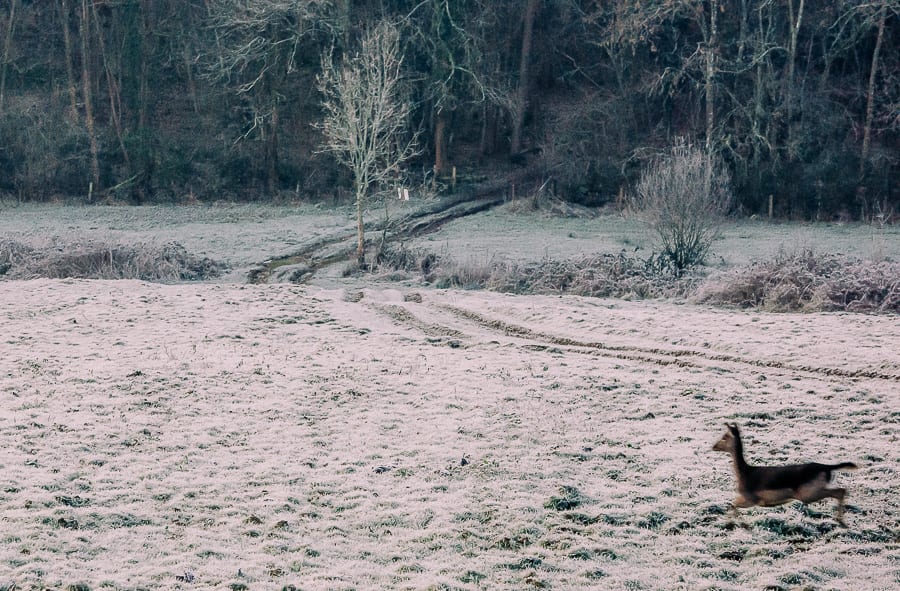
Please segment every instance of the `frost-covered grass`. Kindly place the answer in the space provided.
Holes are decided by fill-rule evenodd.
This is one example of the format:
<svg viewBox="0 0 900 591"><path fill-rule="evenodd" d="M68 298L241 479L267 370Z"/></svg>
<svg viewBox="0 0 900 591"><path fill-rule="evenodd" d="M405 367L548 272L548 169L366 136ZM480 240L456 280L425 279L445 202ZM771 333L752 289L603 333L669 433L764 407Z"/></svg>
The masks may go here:
<svg viewBox="0 0 900 591"><path fill-rule="evenodd" d="M3 522L0 581L6 588L169 589L507 589L536 588L695 589L800 588L877 589L900 585L900 549L897 545L898 397L900 362L896 322L863 315L796 315L714 311L674 304L451 291L337 290L282 285L152 284L130 281L37 280L0 282L0 309L5 335L0 351L0 512ZM837 477L849 489L848 530L836 527L829 504L748 510L737 528L723 514L733 493L728 457L709 451L727 419L743 424L749 456L759 462L854 460L863 468Z"/></svg>
<svg viewBox="0 0 900 591"><path fill-rule="evenodd" d="M238 274L209 283L165 285L130 281L56 280L0 281L0 589L681 589L889 589L900 585L897 484L900 471L900 326L896 317L852 314L773 314L650 301L628 302L579 297L523 296L362 283L325 274L311 285L243 285ZM343 211L223 205L210 208L8 208L0 216L2 237L39 243L53 237L184 244L189 252L241 268L353 223ZM748 456L758 463L855 460L862 470L836 476L850 491L846 530L835 526L830 503L743 511L741 527L723 515L734 492L728 457L709 451L727 419L743 425ZM440 243L499 250L519 245L504 232L516 224L532 249L510 251L517 261L605 250L596 243L640 246L625 221L546 218L537 213L505 222L493 214L453 223L434 237ZM742 256L791 243L772 233L792 228L746 222L747 239L727 233L722 245L743 244ZM863 257L843 227L822 226L840 252ZM897 240L884 240L881 256L892 257ZM591 223L597 227L597 239L579 233Z"/></svg>

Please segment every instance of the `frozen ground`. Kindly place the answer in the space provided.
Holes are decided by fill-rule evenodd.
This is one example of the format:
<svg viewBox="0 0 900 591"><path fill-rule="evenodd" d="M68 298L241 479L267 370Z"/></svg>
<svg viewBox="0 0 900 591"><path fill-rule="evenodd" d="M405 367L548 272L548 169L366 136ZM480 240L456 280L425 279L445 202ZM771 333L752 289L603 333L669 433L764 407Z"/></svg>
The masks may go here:
<svg viewBox="0 0 900 591"><path fill-rule="evenodd" d="M719 310L664 302L626 302L572 297L520 296L328 281L306 286L219 283L164 285L127 281L43 280L0 282L0 551L0 589L685 589L896 589L900 584L898 475L900 471L900 323L896 317L847 314L773 314ZM0 232L39 237L56 232L115 232L124 240L177 240L198 254L247 265L351 221L346 211L230 208L4 209ZM734 483L727 456L709 450L728 419L744 426L748 457L760 463L855 460L863 469L836 477L850 492L846 529L835 526L831 503L743 511L743 527L730 527L725 511ZM508 226L475 218L446 226L432 241L453 248L479 236L495 245L528 244L535 250L509 252L540 258L600 221L532 218L526 241L496 240ZM743 244L739 257L754 249L777 248L779 226L745 223L722 244ZM833 249L868 249L859 226ZM879 256L893 256L897 235L888 231ZM837 242L843 227L821 227ZM625 233L610 243L639 240Z"/></svg>

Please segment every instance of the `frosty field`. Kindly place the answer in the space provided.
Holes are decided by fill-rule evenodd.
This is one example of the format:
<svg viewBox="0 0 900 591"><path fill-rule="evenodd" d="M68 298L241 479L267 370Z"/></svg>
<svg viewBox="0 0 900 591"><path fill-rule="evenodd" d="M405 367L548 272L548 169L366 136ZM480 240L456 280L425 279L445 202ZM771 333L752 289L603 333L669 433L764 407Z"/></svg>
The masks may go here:
<svg viewBox="0 0 900 591"><path fill-rule="evenodd" d="M193 252L231 262L233 272L218 282L165 285L134 281L54 280L0 281L0 589L629 589L633 590L790 589L886 590L900 588L900 323L896 317L855 314L775 314L718 309L666 301L635 302L555 296L515 296L343 279L332 273L308 285L249 285L238 282L241 269L352 221L336 211L249 210L164 210L169 223L155 221L161 209L78 209L30 208L4 211L0 231L15 236L112 234L124 239L178 240ZM849 492L846 529L835 524L832 502L743 510L737 526L724 513L734 493L729 458L710 449L728 419L743 426L747 458L758 463L855 461L862 469L835 477ZM823 239L815 228L798 238L785 227L747 225L726 234L723 262L751 256L750 242L762 249ZM549 249L587 249L591 219L534 226L526 254L519 245L506 256L541 256ZM823 230L836 248L896 257L897 232L877 234L831 227ZM486 256L505 243L473 217L425 239L454 250L483 236ZM624 235L595 241L616 249L636 240Z"/></svg>

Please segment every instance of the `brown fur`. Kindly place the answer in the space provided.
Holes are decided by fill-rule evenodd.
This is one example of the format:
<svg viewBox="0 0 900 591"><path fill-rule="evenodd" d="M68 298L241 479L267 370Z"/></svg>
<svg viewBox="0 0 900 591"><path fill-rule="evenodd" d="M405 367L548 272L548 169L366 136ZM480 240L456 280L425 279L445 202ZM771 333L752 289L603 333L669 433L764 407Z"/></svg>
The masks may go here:
<svg viewBox="0 0 900 591"><path fill-rule="evenodd" d="M748 465L744 458L742 443L738 426L734 423L726 425L727 431L711 449L728 453L732 456L733 465L737 481L737 496L732 505L732 514L737 515L737 508L747 508L755 506L775 506L794 500L798 500L804 503L811 503L830 497L836 499L837 503L836 519L841 525L845 525L843 519L844 503L847 493L845 488L828 488L832 472L836 471L857 469L856 463L848 462L832 464L811 463L770 467Z"/></svg>

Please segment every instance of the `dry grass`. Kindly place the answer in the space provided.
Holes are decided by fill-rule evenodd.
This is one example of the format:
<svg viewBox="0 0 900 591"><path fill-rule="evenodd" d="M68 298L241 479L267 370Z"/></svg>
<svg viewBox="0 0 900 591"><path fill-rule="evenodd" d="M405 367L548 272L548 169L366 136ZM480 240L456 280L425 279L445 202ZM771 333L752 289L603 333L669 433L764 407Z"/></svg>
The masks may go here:
<svg viewBox="0 0 900 591"><path fill-rule="evenodd" d="M193 256L178 242L170 242L162 245L149 243L115 244L92 240L65 242L55 239L44 245L36 246L9 239L0 240L0 274L10 279L53 278L124 279L137 279L155 282L170 282L204 280L218 276L225 266L210 259Z"/></svg>
<svg viewBox="0 0 900 591"><path fill-rule="evenodd" d="M900 313L900 264L885 261L872 262L816 252L807 249L796 253L780 253L770 260L757 262L721 275L717 278L707 281L697 293L697 299L703 303L761 309L780 312L793 311L844 311L874 313Z"/></svg>
<svg viewBox="0 0 900 591"><path fill-rule="evenodd" d="M381 263L389 269L421 274L425 281L441 288L486 289L499 292L521 294L565 294L595 297L648 298L682 296L690 292L698 277L676 277L658 257L643 258L622 253L616 254L602 253L569 260L545 259L535 262L516 262L497 257L468 257L465 261L448 254L435 254L423 249L412 249L402 247L386 249Z"/></svg>
<svg viewBox="0 0 900 591"><path fill-rule="evenodd" d="M517 262L495 257L470 257L463 261L448 254L437 255L426 250L402 248L387 249L381 264L394 271L421 274L425 281L441 288L486 289L493 291L526 295L543 294L563 294L596 297L635 299L688 297L701 303L730 307L753 308L777 312L844 311L870 313L900 313L900 264L887 261L873 262L804 250L793 254L781 252L771 260L754 263L726 272L704 277L703 271L679 277L658 255L645 258L624 254L596 254L568 260L545 259L537 262Z"/></svg>

